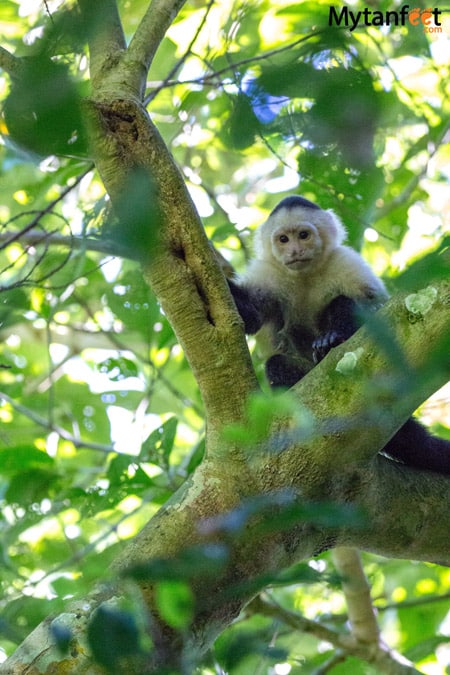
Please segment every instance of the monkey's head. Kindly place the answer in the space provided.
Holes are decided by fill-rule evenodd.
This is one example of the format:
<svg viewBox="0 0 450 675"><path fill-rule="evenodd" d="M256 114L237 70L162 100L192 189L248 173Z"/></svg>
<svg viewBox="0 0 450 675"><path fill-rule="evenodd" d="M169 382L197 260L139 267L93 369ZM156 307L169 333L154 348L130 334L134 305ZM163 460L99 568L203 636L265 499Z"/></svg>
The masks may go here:
<svg viewBox="0 0 450 675"><path fill-rule="evenodd" d="M335 248L341 244L345 237L346 233L342 224L332 211L324 211L308 200L295 196L291 196L281 201L272 211L268 219L257 231L255 237L256 258L272 261L293 272L310 271L321 264Z"/></svg>

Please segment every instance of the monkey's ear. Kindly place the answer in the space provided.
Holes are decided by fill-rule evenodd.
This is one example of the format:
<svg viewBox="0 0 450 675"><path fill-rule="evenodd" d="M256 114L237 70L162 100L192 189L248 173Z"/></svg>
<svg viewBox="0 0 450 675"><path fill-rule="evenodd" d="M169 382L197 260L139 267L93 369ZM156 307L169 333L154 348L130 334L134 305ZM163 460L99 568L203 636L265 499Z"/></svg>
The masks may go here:
<svg viewBox="0 0 450 675"><path fill-rule="evenodd" d="M274 220L270 215L269 218L254 231L253 244L255 255L257 259L270 260L272 256L272 245L271 236L274 226Z"/></svg>
<svg viewBox="0 0 450 675"><path fill-rule="evenodd" d="M341 245L345 240L347 236L347 232L345 227L340 218L336 215L332 209L329 209L324 212L329 215L329 222L332 229L331 233L336 245Z"/></svg>

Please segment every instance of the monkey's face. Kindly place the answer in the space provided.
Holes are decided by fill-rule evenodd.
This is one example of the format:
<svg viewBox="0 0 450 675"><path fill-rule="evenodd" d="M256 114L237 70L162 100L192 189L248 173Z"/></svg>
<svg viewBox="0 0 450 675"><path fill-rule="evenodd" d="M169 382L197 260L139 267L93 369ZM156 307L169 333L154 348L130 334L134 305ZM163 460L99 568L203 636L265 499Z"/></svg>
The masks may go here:
<svg viewBox="0 0 450 675"><path fill-rule="evenodd" d="M255 238L255 249L256 257L262 260L273 261L294 273L310 272L325 263L327 256L345 239L345 230L337 217L330 211L295 206L291 208L281 208L270 215L267 221L258 228Z"/></svg>
<svg viewBox="0 0 450 675"><path fill-rule="evenodd" d="M283 264L287 269L295 271L304 270L310 270L312 266L317 263L320 258L322 250L322 241L316 227L309 223L300 223L278 226L272 233L271 240L273 257L279 262Z"/></svg>

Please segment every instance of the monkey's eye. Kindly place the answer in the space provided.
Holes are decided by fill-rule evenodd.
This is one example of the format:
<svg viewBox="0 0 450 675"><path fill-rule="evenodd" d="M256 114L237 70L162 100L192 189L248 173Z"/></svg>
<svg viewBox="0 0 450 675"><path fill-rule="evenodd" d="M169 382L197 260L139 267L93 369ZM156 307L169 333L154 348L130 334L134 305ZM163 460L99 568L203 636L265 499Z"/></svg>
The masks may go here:
<svg viewBox="0 0 450 675"><path fill-rule="evenodd" d="M298 238L304 240L308 239L310 236L310 232L307 230L303 230L298 233Z"/></svg>
<svg viewBox="0 0 450 675"><path fill-rule="evenodd" d="M281 243L285 243L289 242L289 237L287 235L283 234L279 236L279 240Z"/></svg>

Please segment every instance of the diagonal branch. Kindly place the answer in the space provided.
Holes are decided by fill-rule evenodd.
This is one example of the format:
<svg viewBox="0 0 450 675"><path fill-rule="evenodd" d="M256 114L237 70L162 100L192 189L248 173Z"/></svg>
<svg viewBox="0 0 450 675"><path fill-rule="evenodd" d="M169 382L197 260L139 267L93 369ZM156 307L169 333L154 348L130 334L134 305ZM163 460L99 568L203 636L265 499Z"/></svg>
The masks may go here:
<svg viewBox="0 0 450 675"><path fill-rule="evenodd" d="M348 547L338 547L332 550L333 562L341 578L342 589L345 596L352 635L358 643L378 645L380 638L380 633L371 599L371 589L363 569L360 553L356 549Z"/></svg>
<svg viewBox="0 0 450 675"><path fill-rule="evenodd" d="M0 46L0 68L6 72L12 77L20 75L23 65L22 59L17 57L12 54L7 50Z"/></svg>
<svg viewBox="0 0 450 675"><path fill-rule="evenodd" d="M393 652L381 646L374 649L373 645L355 642L352 637L330 629L314 621L309 620L296 613L283 608L272 600L267 600L259 597L250 604L249 609L255 612L281 621L294 630L315 635L320 639L330 643L341 653L339 660L344 660L348 656L354 656L375 666L379 672L391 675L420 675L420 671L414 668L412 664Z"/></svg>
<svg viewBox="0 0 450 675"><path fill-rule="evenodd" d="M338 467L344 468L351 462L367 462L381 450L421 403L447 382L450 372L448 357L448 338L450 331L449 281L434 284L438 292L436 301L423 318L412 318L405 305L405 296L400 294L392 298L378 314L386 334L374 339L373 332L367 325L344 344L332 350L328 356L294 387L293 392L301 404L314 413L317 432L322 439L315 438L310 444L297 441L279 457L278 474L281 486L291 479L293 470L298 471L299 456L306 472L320 467L322 477L331 476ZM357 355L361 351L354 370L346 374L337 371L337 365L347 351ZM397 363L393 355L401 344L403 362ZM285 438L292 441L292 433Z"/></svg>
<svg viewBox="0 0 450 675"><path fill-rule="evenodd" d="M202 19L190 43L181 57L166 76L150 94L145 97L145 104L147 107L159 93L162 89L166 87L167 85L175 75L179 71L186 60L191 53L193 47L208 17L208 15L215 1L216 0L209 0Z"/></svg>
<svg viewBox="0 0 450 675"><path fill-rule="evenodd" d="M134 85L143 98L145 89L147 74L156 52L168 29L184 4L186 0L152 0L130 43L127 53L124 57L124 63L127 69L135 80Z"/></svg>
<svg viewBox="0 0 450 675"><path fill-rule="evenodd" d="M61 427L42 417L30 409L17 402L5 393L0 391L0 407L3 401L7 403L17 412L48 431L57 433L59 437L73 444L75 448L85 448L95 450L107 454L115 451L114 447L88 441L84 441L80 438L74 436Z"/></svg>
<svg viewBox="0 0 450 675"><path fill-rule="evenodd" d="M97 167L115 208L121 209L129 203L124 199L123 188L134 168L146 173L157 187L159 204L162 217L158 230L150 233L153 238L148 246L145 274L178 338L190 363L202 394L208 417L208 434L218 433L224 424L235 422L244 411L247 394L256 387L256 380L242 328L242 323L237 314L223 274L215 257L182 176L158 131L141 105L134 100L119 98L108 104L92 101L92 111L95 121L94 149ZM155 199L143 185L141 204L144 213L142 227L152 230L151 215ZM223 396L231 381L233 385L233 396ZM127 228L126 212L121 219Z"/></svg>
<svg viewBox="0 0 450 675"><path fill-rule="evenodd" d="M93 89L101 86L106 74L113 71L126 47L126 42L117 6L116 0L98 0L94 2L90 0L77 0L84 21L84 25L88 27L87 38L90 55L90 72Z"/></svg>

